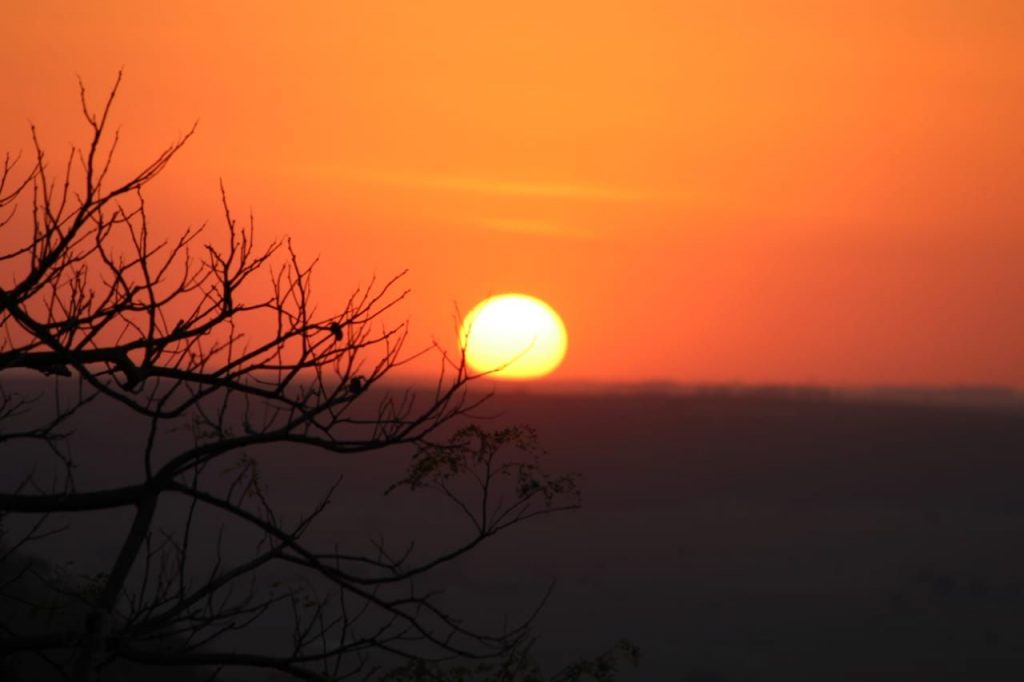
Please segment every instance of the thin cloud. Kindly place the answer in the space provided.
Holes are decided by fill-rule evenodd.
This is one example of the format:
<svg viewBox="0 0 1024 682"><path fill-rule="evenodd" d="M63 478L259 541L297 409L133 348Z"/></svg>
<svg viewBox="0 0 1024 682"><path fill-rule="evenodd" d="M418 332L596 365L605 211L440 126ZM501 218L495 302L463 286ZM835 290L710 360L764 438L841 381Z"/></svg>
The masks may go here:
<svg viewBox="0 0 1024 682"><path fill-rule="evenodd" d="M632 188L577 183L504 180L445 175L405 174L370 172L350 172L345 175L358 181L402 187L529 198L546 198L585 201L643 203L668 201L667 196L654 192Z"/></svg>
<svg viewBox="0 0 1024 682"><path fill-rule="evenodd" d="M583 229L549 221L507 218L487 219L474 222L475 226L493 231L550 236L582 238L589 238L599 236L592 232Z"/></svg>

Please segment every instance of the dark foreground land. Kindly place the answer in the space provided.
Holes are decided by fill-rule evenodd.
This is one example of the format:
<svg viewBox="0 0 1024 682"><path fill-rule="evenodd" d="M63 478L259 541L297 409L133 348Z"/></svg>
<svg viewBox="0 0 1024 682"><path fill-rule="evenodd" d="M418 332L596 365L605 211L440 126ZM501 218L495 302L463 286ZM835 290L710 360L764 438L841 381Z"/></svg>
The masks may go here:
<svg viewBox="0 0 1024 682"><path fill-rule="evenodd" d="M512 529L446 572L450 597L471 618L491 619L500 612L522 613L554 579L556 587L537 623L539 656L552 664L595 652L625 636L641 646L641 668L625 679L706 682L714 680L957 680L981 682L1024 678L1024 410L1013 404L982 405L778 392L548 394L506 391L487 404L485 425L531 424L540 434L549 468L583 473L583 508ZM421 514L413 526L379 505L381 491L400 468L394 457L338 462L322 455L281 451L267 458L266 471L283 506L298 509L309 500L308 489L342 470L347 474L324 537L350 537L363 531L427 536L452 530L456 516ZM76 555L86 568L116 550L116 538L99 523L40 549L57 560ZM92 461L113 478L124 476L108 434L97 433ZM416 511L413 497L400 512Z"/></svg>

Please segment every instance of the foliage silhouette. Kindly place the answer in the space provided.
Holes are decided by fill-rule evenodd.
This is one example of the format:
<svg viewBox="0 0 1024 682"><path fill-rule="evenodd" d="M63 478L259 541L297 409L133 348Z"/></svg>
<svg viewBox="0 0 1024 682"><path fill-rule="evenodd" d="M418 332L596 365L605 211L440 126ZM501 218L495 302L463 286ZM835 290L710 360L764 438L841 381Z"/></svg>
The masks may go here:
<svg viewBox="0 0 1024 682"><path fill-rule="evenodd" d="M229 671L257 669L307 680L368 679L389 673L392 680L432 661L520 657L531 619L495 632L469 625L445 608L437 593L419 590L420 580L513 524L579 504L575 478L543 473L531 433L518 428L491 433L472 426L447 439L448 427L480 403L465 389L473 378L461 358L443 355L437 383L427 396L387 389L380 381L404 362L405 325L388 325L384 317L405 295L396 278L355 291L340 309L321 313L313 292L313 265L303 265L287 240L258 245L252 224L235 220L222 187L225 239L201 244L202 229L189 228L168 239L151 227L143 193L193 134L190 130L139 171L114 181L113 160L118 138L108 122L121 76L98 111L80 93L90 139L55 167L33 131L35 155L22 178L18 157L5 156L0 173L0 230L3 279L0 283L0 476L0 515L22 523L3 535L4 580L0 587L0 651L10 674L36 660L57 677L78 680L116 679L161 667L201 671L207 680ZM471 531L435 553L394 549L382 540L369 549L348 549L316 542L311 531L337 493L337 480L296 519L275 508L260 462L282 448L339 457L386 450L412 457L407 473L388 493L437 490L471 521ZM132 521L106 571L84 577L25 558L33 543L76 526L90 512L130 513ZM76 481L78 432L85 423L117 414L111 432L144 434L122 468L139 474L135 481L91 488ZM290 624L276 648L253 645L244 633L287 616ZM46 395L33 395L16 381L27 372L49 376ZM307 576L300 580L281 580L283 569ZM204 530L220 525L225 531L211 541ZM47 603L60 617L37 618ZM227 550L223 534L245 551ZM36 615L18 618L14 603Z"/></svg>

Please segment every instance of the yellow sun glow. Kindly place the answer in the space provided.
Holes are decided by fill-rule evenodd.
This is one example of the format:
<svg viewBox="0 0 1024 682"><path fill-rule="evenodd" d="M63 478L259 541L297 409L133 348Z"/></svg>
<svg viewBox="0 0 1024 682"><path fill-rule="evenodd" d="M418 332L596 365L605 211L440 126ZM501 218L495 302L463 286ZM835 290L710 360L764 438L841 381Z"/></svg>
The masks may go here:
<svg viewBox="0 0 1024 682"><path fill-rule="evenodd" d="M491 297L476 305L463 320L460 336L470 368L479 372L491 372L493 376L510 379L528 379L546 375L558 367L566 354L567 338L565 326L556 311L539 299L523 294L509 293Z"/></svg>

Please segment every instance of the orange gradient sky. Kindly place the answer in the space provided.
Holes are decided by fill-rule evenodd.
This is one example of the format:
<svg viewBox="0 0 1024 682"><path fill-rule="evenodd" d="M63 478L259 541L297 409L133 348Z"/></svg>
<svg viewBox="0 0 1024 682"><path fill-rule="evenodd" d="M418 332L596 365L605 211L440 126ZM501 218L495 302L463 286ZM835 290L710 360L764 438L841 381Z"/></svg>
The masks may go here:
<svg viewBox="0 0 1024 682"><path fill-rule="evenodd" d="M412 296L400 313L413 324L412 348L456 340L455 306L465 312L486 295L517 290L544 299L560 312L570 333L569 354L554 378L621 381L878 384L1024 384L1024 4L1018 0L842 2L534 1L499 3L453 0L277 3L107 2L9 2L0 11L0 150L27 150L29 120L55 154L86 133L77 109L77 74L99 99L122 66L126 77L114 112L122 132L121 161L141 163L199 119L198 133L151 192L150 212L166 230L218 219L218 178L223 178L237 213L251 209L264 238L290 235L304 257L321 256L320 296L342 299L353 285L408 268Z"/></svg>

